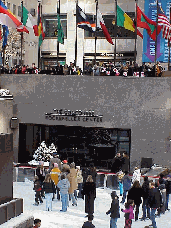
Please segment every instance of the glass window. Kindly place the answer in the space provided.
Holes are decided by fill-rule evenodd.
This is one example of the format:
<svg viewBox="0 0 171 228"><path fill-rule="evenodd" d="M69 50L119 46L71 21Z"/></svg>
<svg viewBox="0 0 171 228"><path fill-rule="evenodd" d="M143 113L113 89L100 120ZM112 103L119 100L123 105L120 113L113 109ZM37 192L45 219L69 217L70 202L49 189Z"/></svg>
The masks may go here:
<svg viewBox="0 0 171 228"><path fill-rule="evenodd" d="M129 144L131 143L127 142L119 142L118 145L118 151L126 151L129 155Z"/></svg>
<svg viewBox="0 0 171 228"><path fill-rule="evenodd" d="M44 20L45 33L45 37L56 37L57 33L56 34L57 28L57 16L56 15L52 16L48 16L44 17L43 21ZM67 38L67 16L65 15L60 15L61 22L64 33L64 37Z"/></svg>
<svg viewBox="0 0 171 228"><path fill-rule="evenodd" d="M22 16L21 13L21 6L18 6L18 16L21 17Z"/></svg>
<svg viewBox="0 0 171 228"><path fill-rule="evenodd" d="M129 132L125 130L121 131L120 130L118 131L119 141L129 141Z"/></svg>
<svg viewBox="0 0 171 228"><path fill-rule="evenodd" d="M10 4L11 3L7 2L7 7L10 11Z"/></svg>
<svg viewBox="0 0 171 228"><path fill-rule="evenodd" d="M16 15L16 6L17 5L13 4L13 14Z"/></svg>

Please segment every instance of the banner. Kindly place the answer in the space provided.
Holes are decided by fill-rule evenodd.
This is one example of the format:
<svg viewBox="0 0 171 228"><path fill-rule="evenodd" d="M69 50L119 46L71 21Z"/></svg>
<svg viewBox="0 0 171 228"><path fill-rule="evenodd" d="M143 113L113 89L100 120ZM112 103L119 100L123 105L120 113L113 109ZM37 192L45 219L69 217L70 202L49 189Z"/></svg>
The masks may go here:
<svg viewBox="0 0 171 228"><path fill-rule="evenodd" d="M155 41L151 39L147 33L147 32L144 28L143 35L143 51L142 62L154 62L155 60ZM164 62L162 63L167 63L168 61L169 50L168 45L168 40L164 39L162 36L162 32L159 33L157 40L157 61ZM151 19L151 20L156 21L157 11L157 1L155 0L145 0L144 11L145 15ZM159 5L162 5L162 9L164 10L166 16L170 19L170 6L171 0L167 0L163 1L159 0Z"/></svg>

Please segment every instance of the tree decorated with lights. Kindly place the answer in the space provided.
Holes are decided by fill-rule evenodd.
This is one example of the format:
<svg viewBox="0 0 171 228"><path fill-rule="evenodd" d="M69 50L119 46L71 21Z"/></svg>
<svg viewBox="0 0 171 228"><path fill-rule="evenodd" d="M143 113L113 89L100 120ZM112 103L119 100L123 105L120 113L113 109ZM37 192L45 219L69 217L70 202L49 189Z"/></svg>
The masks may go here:
<svg viewBox="0 0 171 228"><path fill-rule="evenodd" d="M34 154L33 157L35 161L40 161L49 162L50 160L53 156L53 151L51 150L51 146L48 148L46 145L45 141L43 141L37 149Z"/></svg>

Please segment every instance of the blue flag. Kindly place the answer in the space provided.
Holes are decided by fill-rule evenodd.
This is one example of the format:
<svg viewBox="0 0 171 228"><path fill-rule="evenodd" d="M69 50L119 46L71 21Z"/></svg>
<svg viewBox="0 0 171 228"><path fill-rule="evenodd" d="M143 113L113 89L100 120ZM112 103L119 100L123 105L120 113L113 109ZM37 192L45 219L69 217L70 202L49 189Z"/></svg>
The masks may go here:
<svg viewBox="0 0 171 228"><path fill-rule="evenodd" d="M9 33L8 27L6 25L2 25L4 33L3 36L3 41L2 48L5 48L7 44L7 40Z"/></svg>

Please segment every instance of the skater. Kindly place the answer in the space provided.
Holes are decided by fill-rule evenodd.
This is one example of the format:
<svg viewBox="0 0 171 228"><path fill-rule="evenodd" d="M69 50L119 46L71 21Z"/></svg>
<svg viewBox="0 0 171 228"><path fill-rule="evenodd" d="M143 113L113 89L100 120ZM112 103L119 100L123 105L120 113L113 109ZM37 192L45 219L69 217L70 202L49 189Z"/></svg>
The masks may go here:
<svg viewBox="0 0 171 228"><path fill-rule="evenodd" d="M62 174L61 176L61 180L58 182L57 186L60 190L61 196L62 206L62 210L59 211L64 212L68 211L67 210L68 202L68 191L70 187L70 183L69 183L68 179L67 179L65 174Z"/></svg>
<svg viewBox="0 0 171 228"><path fill-rule="evenodd" d="M84 228L94 228L96 227L92 224L93 216L94 215L88 215L88 221L84 222L83 226L81 227Z"/></svg>
<svg viewBox="0 0 171 228"><path fill-rule="evenodd" d="M34 220L34 224L33 228L39 228L41 225L41 220L40 219L36 219Z"/></svg>
<svg viewBox="0 0 171 228"><path fill-rule="evenodd" d="M36 174L38 177L41 183L41 195L44 199L45 198L44 194L43 183L45 178L46 172L45 174L44 162L43 161L39 161L39 165L37 169L36 170Z"/></svg>
<svg viewBox="0 0 171 228"><path fill-rule="evenodd" d="M125 213L125 224L124 228L131 228L132 223L132 219L134 219L134 212L133 214L134 206L134 201L130 199L129 199L127 203L125 205L125 209L121 209L121 211Z"/></svg>
<svg viewBox="0 0 171 228"><path fill-rule="evenodd" d="M125 175L122 180L123 184L123 195L121 203L124 203L125 201L127 192L130 190L131 186L131 177L130 179L128 171L125 171Z"/></svg>
<svg viewBox="0 0 171 228"><path fill-rule="evenodd" d="M45 190L46 204L46 210L49 211L51 210L52 212L52 200L54 188L54 184L51 178L51 175L49 174L47 174L45 178L45 180L43 184L44 190Z"/></svg>
<svg viewBox="0 0 171 228"><path fill-rule="evenodd" d="M62 168L61 161L59 158L59 155L55 152L53 153L53 157L54 158L50 159L49 172L54 168L54 163L57 163L58 164L58 168L59 168L61 172Z"/></svg>
<svg viewBox="0 0 171 228"><path fill-rule="evenodd" d="M91 175L90 174L87 178L86 183L84 184L82 192L83 198L84 200L84 194L85 196L85 213L89 214L85 217L88 217L88 215L93 215L94 211L94 201L96 197L96 186Z"/></svg>
<svg viewBox="0 0 171 228"><path fill-rule="evenodd" d="M57 199L60 200L59 188L57 186L58 182L60 178L61 172L59 168L58 169L58 164L56 163L53 164L54 166L53 170L52 168L50 175L51 173L51 177L54 183L54 188L52 201L53 200L55 199L56 190L57 192Z"/></svg>
<svg viewBox="0 0 171 228"><path fill-rule="evenodd" d="M41 195L42 187L41 182L38 177L39 176L35 176L34 186L33 190L35 190L35 205L38 206L39 204L39 200L40 202L40 203L44 203L43 202Z"/></svg>
<svg viewBox="0 0 171 228"><path fill-rule="evenodd" d="M139 181L140 184L141 173L139 168L137 167L135 167L135 169L133 173L132 182L133 185L135 181Z"/></svg>
<svg viewBox="0 0 171 228"><path fill-rule="evenodd" d="M112 191L111 195L112 201L110 210L109 210L105 213L108 215L109 213L111 218L110 221L110 228L117 228L116 222L117 224L117 219L120 218L119 207L119 198L116 193L116 191Z"/></svg>
<svg viewBox="0 0 171 228"><path fill-rule="evenodd" d="M78 198L82 198L82 194L81 194L83 182L82 170L80 170L80 166L76 166L77 173L77 177L78 189L79 193L78 191Z"/></svg>
<svg viewBox="0 0 171 228"><path fill-rule="evenodd" d="M149 193L149 181L147 176L144 177L144 182L142 186L143 194L143 206L142 204L143 210L143 216L141 220L144 221L147 219L145 218L149 218L150 220L150 209L147 204L148 197ZM146 216L146 212L147 210L147 214Z"/></svg>
<svg viewBox="0 0 171 228"><path fill-rule="evenodd" d="M123 180L122 180L124 176L124 173L122 171L121 169L117 174L119 186L120 194L121 197L123 194Z"/></svg>

